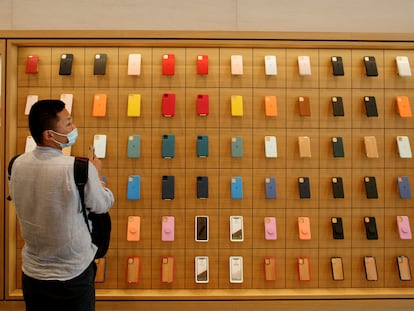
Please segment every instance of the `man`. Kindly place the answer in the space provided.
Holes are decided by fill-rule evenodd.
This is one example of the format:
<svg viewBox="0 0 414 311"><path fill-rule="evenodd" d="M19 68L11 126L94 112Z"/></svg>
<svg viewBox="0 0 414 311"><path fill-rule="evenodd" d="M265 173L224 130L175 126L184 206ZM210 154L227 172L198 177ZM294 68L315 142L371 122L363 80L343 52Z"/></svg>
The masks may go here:
<svg viewBox="0 0 414 311"><path fill-rule="evenodd" d="M82 211L79 193L74 180L74 157L62 154L62 148L73 145L77 137L77 129L63 102L59 100L40 100L32 106L29 116L29 126L31 134L37 145L34 151L23 154L14 161L10 182L10 193L15 205L17 215L25 244L22 251L22 288L27 310L65 310L78 311L95 310L95 292L94 281L96 269L94 258L97 248L92 242ZM89 162L88 179L85 188L85 205L96 213L106 213L114 203L114 196L101 179L101 161L96 158Z"/></svg>

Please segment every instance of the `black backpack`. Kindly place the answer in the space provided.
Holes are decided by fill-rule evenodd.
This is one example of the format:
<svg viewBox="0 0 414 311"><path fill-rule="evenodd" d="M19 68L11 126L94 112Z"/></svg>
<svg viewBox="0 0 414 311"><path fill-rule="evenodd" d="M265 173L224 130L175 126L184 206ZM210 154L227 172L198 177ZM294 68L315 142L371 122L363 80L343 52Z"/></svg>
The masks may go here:
<svg viewBox="0 0 414 311"><path fill-rule="evenodd" d="M76 157L74 164L74 179L79 192L82 206L82 211L87 228L91 235L92 241L98 248L95 258L97 259L105 256L109 248L111 229L111 219L109 213L98 214L91 212L87 213L84 201L84 188L87 182L88 176L88 158ZM14 162L20 154L18 154L11 159L8 166L8 178L10 181L12 168ZM92 230L91 230L88 219L92 224ZM11 200L10 195L6 199Z"/></svg>

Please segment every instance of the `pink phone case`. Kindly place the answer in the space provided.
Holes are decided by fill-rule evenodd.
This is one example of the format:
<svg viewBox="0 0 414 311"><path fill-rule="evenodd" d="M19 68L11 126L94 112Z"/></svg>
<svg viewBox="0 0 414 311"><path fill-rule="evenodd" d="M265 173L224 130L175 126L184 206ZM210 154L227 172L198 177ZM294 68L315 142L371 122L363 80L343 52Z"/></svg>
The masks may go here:
<svg viewBox="0 0 414 311"><path fill-rule="evenodd" d="M275 217L266 217L264 218L265 234L265 239L268 240L276 240L277 238L276 224L276 220Z"/></svg>
<svg viewBox="0 0 414 311"><path fill-rule="evenodd" d="M400 239L405 240L410 240L412 239L412 235L408 216L397 216L397 222Z"/></svg>
<svg viewBox="0 0 414 311"><path fill-rule="evenodd" d="M174 216L163 216L162 219L162 241L174 241Z"/></svg>

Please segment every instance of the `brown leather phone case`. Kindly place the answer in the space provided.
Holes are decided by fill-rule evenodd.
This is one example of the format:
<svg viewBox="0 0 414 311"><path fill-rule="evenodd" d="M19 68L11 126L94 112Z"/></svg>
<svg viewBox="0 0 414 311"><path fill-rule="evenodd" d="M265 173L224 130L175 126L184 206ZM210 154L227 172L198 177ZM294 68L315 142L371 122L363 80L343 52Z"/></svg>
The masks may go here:
<svg viewBox="0 0 414 311"><path fill-rule="evenodd" d="M311 110L309 97L305 96L301 96L298 98L299 108L299 115L302 116L311 116Z"/></svg>

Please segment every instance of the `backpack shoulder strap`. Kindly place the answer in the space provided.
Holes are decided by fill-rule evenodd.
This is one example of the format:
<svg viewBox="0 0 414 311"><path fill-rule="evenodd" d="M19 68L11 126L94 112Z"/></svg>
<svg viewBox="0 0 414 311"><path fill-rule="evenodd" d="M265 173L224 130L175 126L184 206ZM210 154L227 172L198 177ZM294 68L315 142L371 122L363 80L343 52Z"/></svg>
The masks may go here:
<svg viewBox="0 0 414 311"><path fill-rule="evenodd" d="M88 170L89 160L88 158L80 157L75 157L74 166L74 175L75 183L78 189L80 197L82 207L82 211L84 218L86 224L90 233L92 232L89 223L84 200L84 189L88 179Z"/></svg>

